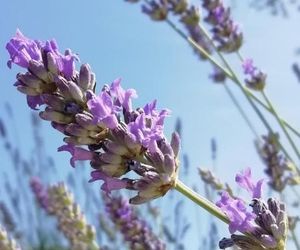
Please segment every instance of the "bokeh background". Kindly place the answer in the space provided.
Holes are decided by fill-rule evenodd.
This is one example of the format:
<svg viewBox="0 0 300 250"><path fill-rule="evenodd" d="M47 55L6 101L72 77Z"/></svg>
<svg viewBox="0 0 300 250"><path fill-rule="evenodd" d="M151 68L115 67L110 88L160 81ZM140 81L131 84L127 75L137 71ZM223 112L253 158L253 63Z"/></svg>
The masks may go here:
<svg viewBox="0 0 300 250"><path fill-rule="evenodd" d="M52 38L56 39L61 50L68 48L79 54L82 63L88 62L97 76L98 90L105 83L109 83L119 76L123 79L122 84L127 88L135 88L140 96L135 101L136 107L157 98L160 108L169 108L172 112L166 123L166 134L170 136L179 117L182 125L183 146L182 152L188 156L188 175L183 168L181 174L187 185L197 188L200 193L204 193L204 187L198 174L198 167L212 168L213 164L211 154L211 141L213 137L217 144L217 158L215 172L224 181L232 183L236 172L247 167L252 167L254 176L263 177L263 165L254 149L253 136L221 86L212 82L208 76L211 72L210 65L198 59L186 42L165 24L153 22L141 12L139 6L120 0L59 1L29 0L3 1L0 11L0 26L1 30L0 43L0 116L7 126L12 143L19 148L23 157L31 157L36 154L31 115L24 96L17 92L13 85L18 68L14 66L10 71L6 65L8 58L5 45L18 28L29 37L43 40ZM245 42L241 51L244 56L253 58L256 64L268 74L267 91L279 113L297 128L300 128L299 108L300 100L300 85L291 69L291 64L300 60L296 52L300 45L299 27L300 15L294 6L287 6L288 17L281 15L271 15L268 9L260 11L249 7L250 1L228 1L232 6L232 14L244 32ZM42 122L40 127L45 149L56 165L56 174L49 174L49 182L67 180L68 174L73 171L78 176L88 179L89 171L70 169L68 153L57 153L56 149L62 144L62 136L51 128L47 122ZM203 249L203 239L208 231L209 219L206 212L194 206L189 200L179 209L191 226L183 240L187 249ZM168 209L169 203L181 200L180 194L174 191L155 203L162 207L162 215L170 225L174 227L173 212ZM0 147L1 170L6 175L1 175L0 183L8 179L14 183L13 169L11 159L4 147ZM240 92L230 82L233 91L261 134L266 132ZM221 222L217 222L220 238L227 235L225 226ZM241 73L241 67L237 58L230 58L237 71ZM92 183L91 192L96 192L100 187L99 183ZM1 189L1 200L10 195L7 190ZM88 170L88 166L77 166Z"/></svg>

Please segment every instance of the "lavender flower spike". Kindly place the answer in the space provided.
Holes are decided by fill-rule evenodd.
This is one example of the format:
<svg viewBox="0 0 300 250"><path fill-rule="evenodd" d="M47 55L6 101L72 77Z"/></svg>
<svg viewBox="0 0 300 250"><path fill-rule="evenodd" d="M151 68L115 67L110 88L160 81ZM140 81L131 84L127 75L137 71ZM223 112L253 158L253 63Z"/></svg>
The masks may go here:
<svg viewBox="0 0 300 250"><path fill-rule="evenodd" d="M137 195L130 200L132 203L139 204L162 196L175 185L178 173L178 156L180 144L180 139L177 133L173 134L171 142L167 142L163 132L165 118L169 115L169 111L165 109L159 111L156 107L156 101L150 102L142 108L133 108L132 99L137 97L136 91L132 89L125 90L121 86L120 79L116 79L110 86L105 85L97 96L95 90L96 77L88 64L81 65L79 72L74 69L74 61L75 57L68 49L63 56L59 51L54 40L44 42L31 40L18 33L16 37L11 39L7 46L12 62L28 69L26 74L18 73L16 85L19 91L27 95L28 103L32 109L44 104L45 110L40 112L40 117L45 120L50 121L52 126L67 137L63 138L66 144L60 147L58 151L67 151L71 153L70 163L74 167L77 160L88 160L94 170L91 175L91 181L101 180L104 182L100 188L108 193L114 190L118 190L124 188L137 191ZM125 175L129 172L134 172L138 178L132 180ZM37 194L38 188L35 184Z"/></svg>
<svg viewBox="0 0 300 250"><path fill-rule="evenodd" d="M150 250L162 250L167 249L165 245L153 232L147 223L139 217L135 211L126 200L121 197L115 197L111 198L105 198L106 210L109 215L111 219L120 230L123 235L125 240L129 243L130 249L135 250L145 249Z"/></svg>
<svg viewBox="0 0 300 250"><path fill-rule="evenodd" d="M249 205L252 207L252 211L248 211L246 204L242 199L230 197L227 192L223 192L221 199L216 204L221 208L228 217L230 221L229 226L229 230L232 235L230 238L224 238L220 241L219 246L222 249L234 246L247 250L265 250L285 250L288 227L288 219L284 204L270 197L266 203L261 197L261 189L262 179L256 183L251 179L251 169L247 169L236 177L236 182L250 193L252 197L252 203ZM246 234L245 236L233 234L237 231Z"/></svg>
<svg viewBox="0 0 300 250"><path fill-rule="evenodd" d="M21 249L14 240L10 238L5 230L5 229L0 226L0 249L3 250L21 250Z"/></svg>

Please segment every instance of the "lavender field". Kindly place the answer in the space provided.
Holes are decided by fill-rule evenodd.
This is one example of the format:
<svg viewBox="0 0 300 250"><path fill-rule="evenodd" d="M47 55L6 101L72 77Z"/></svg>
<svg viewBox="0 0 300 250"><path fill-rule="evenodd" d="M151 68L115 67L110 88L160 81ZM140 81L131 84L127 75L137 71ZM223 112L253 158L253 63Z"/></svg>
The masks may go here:
<svg viewBox="0 0 300 250"><path fill-rule="evenodd" d="M294 0L190 0L58 1L16 0L4 3L0 11L1 38L0 61L1 88L0 99L0 154L1 158L0 207L0 250L124 250L214 250L221 249L260 250L300 250L300 120L298 114L300 87L300 38L298 34L300 17L300 1Z"/></svg>

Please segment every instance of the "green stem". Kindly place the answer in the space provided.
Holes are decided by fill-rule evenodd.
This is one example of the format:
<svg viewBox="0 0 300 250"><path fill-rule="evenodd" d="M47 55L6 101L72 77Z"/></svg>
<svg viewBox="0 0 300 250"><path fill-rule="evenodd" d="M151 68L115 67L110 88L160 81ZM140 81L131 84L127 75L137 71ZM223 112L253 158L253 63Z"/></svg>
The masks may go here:
<svg viewBox="0 0 300 250"><path fill-rule="evenodd" d="M291 235L297 249L298 250L300 250L300 244L298 240L294 230L289 230L291 231Z"/></svg>
<svg viewBox="0 0 300 250"><path fill-rule="evenodd" d="M169 25L171 27L183 38L193 45L197 50L208 59L223 72L230 78L231 76L232 78L232 74L228 71L218 62L212 57L211 58L210 54L197 43L192 39L184 34L181 30L177 28L175 24L173 23L168 19L166 21ZM244 119L251 131L254 133L255 137L259 138L258 134L255 130L249 119L246 114L241 107L231 91L230 90L226 84L223 84L225 87L227 93L237 108L241 115Z"/></svg>
<svg viewBox="0 0 300 250"><path fill-rule="evenodd" d="M243 118L247 124L248 126L255 136L257 140L260 140L260 137L255 129L253 125L244 111L233 94L230 89L227 85L228 84L223 84L226 91L229 96L234 104L236 106L240 113Z"/></svg>
<svg viewBox="0 0 300 250"><path fill-rule="evenodd" d="M176 32L184 39L196 49L202 53L206 58L218 68L230 79L234 82L237 83L235 78L232 74L231 72L226 69L218 62L204 49L196 42L190 37L186 35L186 34L176 27L176 26L171 20L167 19L166 22L172 29ZM244 93L245 93L258 104L266 110L270 112L272 112L271 111L267 105L266 105L253 94L243 86L240 86L240 87ZM300 137L300 132L298 131L287 122L284 119L280 118L280 119L285 126L290 129L293 133L299 137Z"/></svg>
<svg viewBox="0 0 300 250"><path fill-rule="evenodd" d="M214 216L226 223L229 224L230 221L229 220L227 216L215 205L211 202L205 198L201 196L188 187L183 183L179 180L178 179L175 185L175 189L204 209Z"/></svg>
<svg viewBox="0 0 300 250"><path fill-rule="evenodd" d="M218 49L215 45L212 39L209 34L204 27L200 24L199 25L199 26L201 30L206 37L210 42L213 47L221 59L224 64L230 72L233 77L233 80L241 90L244 95L249 103L252 107L268 131L273 134L273 132L272 128L261 112L255 104L251 98L248 91L244 91L247 90L243 87L243 83L242 83L234 72L232 68L223 55ZM278 142L282 150L285 154L287 158L291 159L287 151L284 147L280 142ZM274 110L268 105L267 106L269 111L273 114ZM242 60L242 56L238 53L238 54L241 58ZM277 120L280 120L279 116Z"/></svg>
<svg viewBox="0 0 300 250"><path fill-rule="evenodd" d="M271 110L271 111L279 124L288 140L296 154L299 159L300 159L300 153L298 149L288 132L286 128L279 117L279 116L268 97L264 91L262 91L262 95L264 98L267 104Z"/></svg>

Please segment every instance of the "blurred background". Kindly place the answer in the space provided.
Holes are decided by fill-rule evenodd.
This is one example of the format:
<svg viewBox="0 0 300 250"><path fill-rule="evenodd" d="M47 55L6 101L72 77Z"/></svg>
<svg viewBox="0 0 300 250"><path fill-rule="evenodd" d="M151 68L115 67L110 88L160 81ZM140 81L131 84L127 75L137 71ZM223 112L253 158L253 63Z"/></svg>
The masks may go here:
<svg viewBox="0 0 300 250"><path fill-rule="evenodd" d="M18 68L14 66L10 71L6 65L8 58L5 46L18 27L27 37L44 40L55 38L61 50L68 48L79 55L81 63L89 63L96 74L98 90L104 85L121 76L124 88L136 88L139 98L134 100L135 106L142 106L153 99L157 99L159 108L169 108L173 114L166 120L166 134L168 138L176 127L181 131L183 140L181 156L182 166L180 175L187 185L205 195L205 186L198 174L198 167L213 169L223 182L233 183L234 177L238 171L247 167L251 167L256 178L262 178L264 167L255 149L253 135L226 94L223 87L212 82L209 76L212 67L206 62L200 61L188 44L164 23L155 23L142 13L139 6L121 0L59 1L15 0L3 2L0 12L0 74L1 78L0 105L0 117L3 130L0 151L1 166L0 199L10 210L17 227L16 232L25 235L29 242L35 245L40 237L33 229L39 228L41 232L55 227L55 221L48 218L44 230L39 221L46 216L42 213L31 211L34 207L32 196L29 192L28 179L29 175L39 175L46 184L64 180L75 194L76 200L87 214L88 220L98 226L94 219L103 208L99 191L99 183L88 184L89 174L89 166L79 165L75 170L70 167L68 153L57 153L57 148L63 144L61 135L51 128L48 123L37 119L29 110L24 96L17 92L13 86ZM299 105L299 80L292 65L300 61L299 53L300 43L299 29L300 15L297 2L284 1L283 5L266 5L261 1L243 1L226 1L231 6L234 20L239 23L246 39L241 51L246 58L253 58L254 62L268 75L267 91L279 113L297 128L300 128ZM154 201L151 206L160 208L160 219L149 218L150 223L156 232L168 241L167 229L179 241L168 245L168 249L215 249L219 239L228 235L226 227L222 222L216 221L213 227L211 217L190 201L180 202L184 199L178 192L169 192L165 198ZM232 84L232 90L261 135L267 133L237 88ZM242 73L241 66L237 58L229 57L238 73ZM52 242L65 242L57 233L49 233ZM105 236L97 235L101 242L106 245L109 239ZM141 214L147 214L148 205L142 205ZM213 230L215 237L206 238L208 230ZM115 249L127 249L120 241ZM201 6L199 1L193 1L197 5ZM270 118L271 123L276 127L275 122Z"/></svg>

